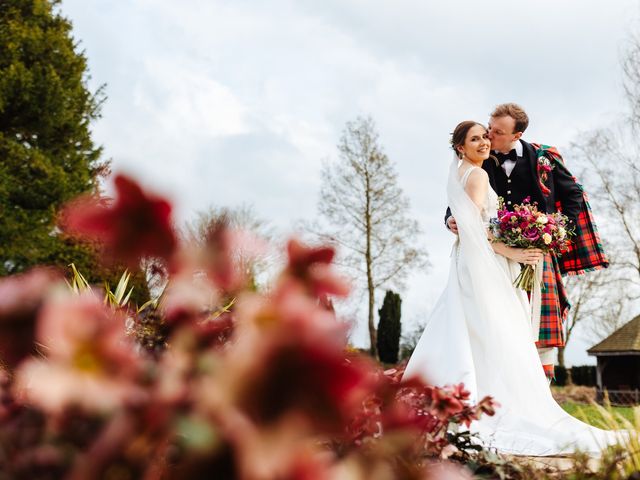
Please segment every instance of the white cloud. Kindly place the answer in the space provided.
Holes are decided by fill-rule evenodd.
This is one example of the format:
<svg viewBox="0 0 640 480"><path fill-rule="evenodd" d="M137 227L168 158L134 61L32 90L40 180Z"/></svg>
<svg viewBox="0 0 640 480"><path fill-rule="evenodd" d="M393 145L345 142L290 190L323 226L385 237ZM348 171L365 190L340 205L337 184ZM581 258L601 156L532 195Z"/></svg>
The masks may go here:
<svg viewBox="0 0 640 480"><path fill-rule="evenodd" d="M248 133L249 129L246 118L247 109L229 88L204 75L196 68L183 65L167 59L153 59L144 62L145 79L137 84L134 91L134 107L142 109L145 116L154 120L156 131L173 139L191 136L213 137Z"/></svg>

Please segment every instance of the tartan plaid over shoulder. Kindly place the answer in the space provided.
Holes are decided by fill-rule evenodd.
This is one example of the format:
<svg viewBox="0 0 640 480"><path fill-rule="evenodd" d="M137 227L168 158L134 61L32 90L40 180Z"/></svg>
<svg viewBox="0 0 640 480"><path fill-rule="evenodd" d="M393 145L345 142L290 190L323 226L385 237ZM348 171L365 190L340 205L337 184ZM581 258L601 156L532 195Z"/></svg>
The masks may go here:
<svg viewBox="0 0 640 480"><path fill-rule="evenodd" d="M608 267L609 263L603 248L588 200L588 197L581 184L573 177L583 194L584 201L575 226L575 234L568 249L558 260L558 266L562 275L580 275L586 272ZM532 143L538 157L546 156L552 164L557 163L564 165L564 161L555 147ZM559 203L555 206L561 211Z"/></svg>

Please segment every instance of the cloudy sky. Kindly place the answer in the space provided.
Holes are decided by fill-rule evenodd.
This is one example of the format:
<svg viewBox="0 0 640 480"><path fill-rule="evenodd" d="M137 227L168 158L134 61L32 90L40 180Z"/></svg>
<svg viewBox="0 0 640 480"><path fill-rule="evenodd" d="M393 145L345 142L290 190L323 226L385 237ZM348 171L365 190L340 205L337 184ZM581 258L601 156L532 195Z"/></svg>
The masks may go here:
<svg viewBox="0 0 640 480"><path fill-rule="evenodd" d="M291 231L295 220L315 217L322 159L336 158L336 144L345 123L359 115L373 115L385 150L396 165L401 186L411 201L412 213L424 230L423 242L431 257L431 270L414 274L403 296L403 316L408 324L424 320L446 280L452 236L443 227L449 134L458 122L465 119L485 120L495 104L513 100L525 106L532 120L525 139L565 147L581 138L579 133L615 119L623 107L619 60L627 39L638 26L638 1L603 2L599 0L448 1L400 0L272 0L63 0L61 11L73 21L75 35L88 56L93 88L106 82L107 96L102 119L95 124L94 137L113 161L114 170L133 174L150 187L174 199L179 219L186 220L209 206L253 204L258 214L283 232ZM567 354L569 364L595 363L583 351L590 344L576 337ZM354 331L354 342L365 345L364 325Z"/></svg>

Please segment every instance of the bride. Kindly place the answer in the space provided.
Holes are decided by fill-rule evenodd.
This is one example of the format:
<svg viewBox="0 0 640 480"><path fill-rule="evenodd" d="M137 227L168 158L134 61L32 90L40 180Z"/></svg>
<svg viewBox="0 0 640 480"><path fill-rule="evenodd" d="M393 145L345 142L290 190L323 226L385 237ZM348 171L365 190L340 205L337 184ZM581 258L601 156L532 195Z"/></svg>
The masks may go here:
<svg viewBox="0 0 640 480"><path fill-rule="evenodd" d="M457 154L450 168L447 191L449 205L458 225L458 238L453 249L448 282L407 365L404 377L418 376L435 385L464 383L475 401L487 395L494 397L501 405L493 417L484 416L471 427L486 445L505 453L536 456L567 454L578 450L597 454L607 445L617 442L616 433L591 427L568 414L553 399L531 335L531 313L527 298L523 291L516 290L511 282L520 269L519 263L536 264L542 257L541 251L515 248L489 241L488 219L497 216L497 195L489 185L488 176L481 166L490 154L490 142L485 128L477 122L466 121L459 124L453 133L452 144Z"/></svg>

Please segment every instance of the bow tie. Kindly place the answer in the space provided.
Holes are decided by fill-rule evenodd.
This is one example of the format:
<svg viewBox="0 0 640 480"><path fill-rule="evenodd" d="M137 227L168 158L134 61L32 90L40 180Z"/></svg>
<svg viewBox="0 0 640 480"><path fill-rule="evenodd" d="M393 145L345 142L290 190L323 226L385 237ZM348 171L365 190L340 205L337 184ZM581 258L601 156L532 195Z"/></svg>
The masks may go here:
<svg viewBox="0 0 640 480"><path fill-rule="evenodd" d="M508 159L513 161L516 162L517 160L517 154L515 149L513 149L507 154L505 154L497 151L495 155L501 165Z"/></svg>

